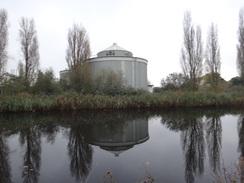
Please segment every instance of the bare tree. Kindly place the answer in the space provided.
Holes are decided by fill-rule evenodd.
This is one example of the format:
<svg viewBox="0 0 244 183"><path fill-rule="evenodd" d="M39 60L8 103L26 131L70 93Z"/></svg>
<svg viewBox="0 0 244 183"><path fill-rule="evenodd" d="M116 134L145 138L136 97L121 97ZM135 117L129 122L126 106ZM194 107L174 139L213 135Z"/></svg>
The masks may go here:
<svg viewBox="0 0 244 183"><path fill-rule="evenodd" d="M216 90L218 87L220 80L220 68L221 64L220 53L220 49L218 41L218 32L217 25L215 25L212 23L210 27L208 32L207 43L205 52L206 64L206 70L209 74L210 72L211 82L211 86Z"/></svg>
<svg viewBox="0 0 244 183"><path fill-rule="evenodd" d="M239 73L240 77L244 79L244 8L241 8L239 12L239 20L238 35L238 39L239 43L237 45L237 69Z"/></svg>
<svg viewBox="0 0 244 183"><path fill-rule="evenodd" d="M75 24L74 23L73 28L69 29L68 36L68 47L66 51L66 60L68 64L69 69L72 69L78 66L81 66L83 61L87 60L90 56L91 54L90 47L90 43L88 35L85 29L85 28L80 25Z"/></svg>
<svg viewBox="0 0 244 183"><path fill-rule="evenodd" d="M80 25L74 24L72 28L69 29L67 40L68 40L68 46L66 52L66 60L69 68L71 72L70 71L69 77L70 83L70 87L78 92L89 93L91 90L91 75L89 67L86 62L89 58L91 54L90 47L90 43L88 35L85 29L85 28Z"/></svg>
<svg viewBox="0 0 244 183"><path fill-rule="evenodd" d="M37 37L37 33L35 29L35 24L33 19L30 19L22 17L20 23L19 35L21 47L22 55L23 53L24 69L24 77L29 83L29 84L33 83L39 67L39 46Z"/></svg>
<svg viewBox="0 0 244 183"><path fill-rule="evenodd" d="M192 23L191 13L190 11L186 11L184 15L183 24L183 30L184 36L183 45L181 51L181 59L180 59L183 72L185 76L189 78L190 82L191 89L193 90L197 90L199 85L200 79L199 79L202 74L203 49L202 36L200 25L199 27L198 25L195 29Z"/></svg>
<svg viewBox="0 0 244 183"><path fill-rule="evenodd" d="M3 77L4 70L7 60L8 55L7 54L8 37L8 23L7 25L8 16L7 11L3 9L0 9L0 82L2 79L2 75Z"/></svg>

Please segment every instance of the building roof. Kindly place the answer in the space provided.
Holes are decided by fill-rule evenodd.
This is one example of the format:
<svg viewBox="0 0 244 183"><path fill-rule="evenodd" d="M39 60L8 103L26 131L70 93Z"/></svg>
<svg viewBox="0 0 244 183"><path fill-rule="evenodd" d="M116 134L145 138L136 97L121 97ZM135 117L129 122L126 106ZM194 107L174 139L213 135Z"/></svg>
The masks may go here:
<svg viewBox="0 0 244 183"><path fill-rule="evenodd" d="M115 50L122 50L127 51L125 49L117 45L117 43L113 43L113 45L105 49L104 51Z"/></svg>
<svg viewBox="0 0 244 183"><path fill-rule="evenodd" d="M123 48L119 46L115 43L113 43L113 45L109 47L102 51L100 51L97 55L97 57L133 57L133 55L130 51L126 50Z"/></svg>

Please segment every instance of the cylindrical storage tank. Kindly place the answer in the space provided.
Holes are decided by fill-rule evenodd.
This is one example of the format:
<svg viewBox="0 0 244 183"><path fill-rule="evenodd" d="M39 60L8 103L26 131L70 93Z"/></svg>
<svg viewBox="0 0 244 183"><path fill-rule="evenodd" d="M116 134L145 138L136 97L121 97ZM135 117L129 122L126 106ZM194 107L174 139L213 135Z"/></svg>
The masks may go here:
<svg viewBox="0 0 244 183"><path fill-rule="evenodd" d="M132 87L136 89L141 89L148 90L147 75L147 60L142 58L135 57L134 58L132 53L120 47L115 43L112 46L98 53L96 58L92 58L88 60L88 64L89 64L93 77L95 77L103 70L111 70L115 72L120 72L121 70L123 74L126 81L126 85L130 87Z"/></svg>

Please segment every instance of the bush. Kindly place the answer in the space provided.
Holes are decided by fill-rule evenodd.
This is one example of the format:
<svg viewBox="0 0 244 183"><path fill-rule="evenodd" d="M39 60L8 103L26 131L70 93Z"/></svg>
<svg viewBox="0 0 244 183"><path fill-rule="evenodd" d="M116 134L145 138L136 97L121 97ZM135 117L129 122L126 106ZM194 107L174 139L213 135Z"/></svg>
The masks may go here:
<svg viewBox="0 0 244 183"><path fill-rule="evenodd" d="M20 111L35 111L58 110L82 110L113 109L146 108L155 108L186 107L208 107L231 106L244 106L244 96L238 96L227 94L202 93L200 92L169 92L162 94L157 94L145 93L133 95L116 95L112 96L108 95L95 95L89 94L85 95L74 92L68 92L60 95L54 96L34 96L30 95L6 96L0 96L0 111L3 112L11 111L15 112Z"/></svg>
<svg viewBox="0 0 244 183"><path fill-rule="evenodd" d="M39 94L50 95L57 94L61 92L61 87L59 83L60 82L55 81L55 79L54 74L52 69L49 69L44 72L40 71L38 73L37 80L32 88L32 92L35 94Z"/></svg>

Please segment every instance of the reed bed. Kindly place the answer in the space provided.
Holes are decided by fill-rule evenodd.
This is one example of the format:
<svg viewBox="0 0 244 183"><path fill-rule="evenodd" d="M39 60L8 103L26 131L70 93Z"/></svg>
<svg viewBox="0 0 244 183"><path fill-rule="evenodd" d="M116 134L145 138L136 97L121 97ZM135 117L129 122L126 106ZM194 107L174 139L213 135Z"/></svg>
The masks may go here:
<svg viewBox="0 0 244 183"><path fill-rule="evenodd" d="M244 106L244 96L237 96L229 94L201 93L197 92L168 92L170 93L158 94L149 94L149 93L137 95L119 95L115 96L103 95L84 95L76 93L64 93L60 95L56 96L44 96L30 95L8 96L0 96L0 112L11 112L38 111L61 110L83 110L116 109L139 108L146 108L189 107L203 107L226 106Z"/></svg>

